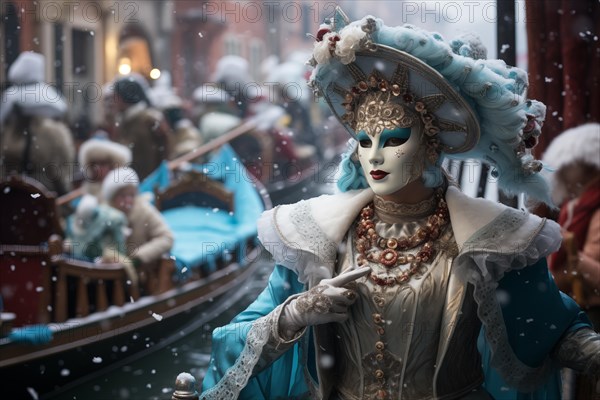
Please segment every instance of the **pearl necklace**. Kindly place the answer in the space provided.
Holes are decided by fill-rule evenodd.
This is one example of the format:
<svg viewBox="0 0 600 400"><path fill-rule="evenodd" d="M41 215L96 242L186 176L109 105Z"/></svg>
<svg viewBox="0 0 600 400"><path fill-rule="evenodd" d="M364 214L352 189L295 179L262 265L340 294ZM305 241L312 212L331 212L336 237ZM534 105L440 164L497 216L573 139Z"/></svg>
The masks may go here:
<svg viewBox="0 0 600 400"><path fill-rule="evenodd" d="M373 282L381 286L393 286L397 284L405 284L415 275L420 272L422 263L432 260L435 254L434 243L450 220L447 206L443 196L443 190L439 188L436 192L437 204L435 212L429 216L426 224L418 229L416 233L409 237L403 238L383 238L375 231L374 212L373 202L366 206L360 211L360 218L356 226L354 244L359 254L357 258L358 265L362 266L370 262L378 263L389 269L410 263L410 267L396 275L380 277L372 271L369 277ZM423 245L416 255L402 253L401 251L413 249Z"/></svg>

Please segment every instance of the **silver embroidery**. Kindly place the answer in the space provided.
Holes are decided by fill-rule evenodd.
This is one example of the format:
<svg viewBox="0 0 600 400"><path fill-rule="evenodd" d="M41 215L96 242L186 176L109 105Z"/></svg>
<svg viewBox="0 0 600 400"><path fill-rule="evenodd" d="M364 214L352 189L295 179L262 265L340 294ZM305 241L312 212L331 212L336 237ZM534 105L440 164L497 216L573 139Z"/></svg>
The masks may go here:
<svg viewBox="0 0 600 400"><path fill-rule="evenodd" d="M463 247L468 248L469 244L474 243L498 243L497 241L502 238L507 236L511 233L516 231L527 221L529 217L527 212L514 209L508 208L499 215L491 222L476 232Z"/></svg>
<svg viewBox="0 0 600 400"><path fill-rule="evenodd" d="M259 360L263 351L263 347L267 344L271 335L271 330L272 322L269 316L258 319L254 322L247 336L244 348L233 366L229 368L219 382L213 387L200 395L200 400L210 400L237 399L241 391L246 385L252 374L252 372Z"/></svg>
<svg viewBox="0 0 600 400"><path fill-rule="evenodd" d="M379 214L389 215L394 217L397 219L398 217L403 218L409 217L414 218L422 218L430 215L435 211L437 204L437 198L433 196L423 201L413 204L398 203L391 201L387 201L375 195L374 202L375 211ZM393 223L398 221L391 221L388 223Z"/></svg>
<svg viewBox="0 0 600 400"><path fill-rule="evenodd" d="M301 235L308 245L308 249L322 261L331 264L335 262L338 247L334 242L330 241L314 219L310 209L309 203L305 201L301 201L294 207L290 213L290 219L296 228L296 231Z"/></svg>

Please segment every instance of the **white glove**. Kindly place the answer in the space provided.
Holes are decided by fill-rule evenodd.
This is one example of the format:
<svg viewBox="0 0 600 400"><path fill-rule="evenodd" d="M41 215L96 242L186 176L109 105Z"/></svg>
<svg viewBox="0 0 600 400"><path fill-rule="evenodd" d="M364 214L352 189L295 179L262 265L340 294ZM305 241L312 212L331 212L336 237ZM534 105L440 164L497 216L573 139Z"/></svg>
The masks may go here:
<svg viewBox="0 0 600 400"><path fill-rule="evenodd" d="M287 339L293 338L296 333L307 326L317 325L332 322L344 322L348 317L348 307L354 303L357 297L355 291L343 286L371 272L371 267L362 267L341 274L331 279L324 279L317 285L288 303L283 309L279 322L280 333Z"/></svg>

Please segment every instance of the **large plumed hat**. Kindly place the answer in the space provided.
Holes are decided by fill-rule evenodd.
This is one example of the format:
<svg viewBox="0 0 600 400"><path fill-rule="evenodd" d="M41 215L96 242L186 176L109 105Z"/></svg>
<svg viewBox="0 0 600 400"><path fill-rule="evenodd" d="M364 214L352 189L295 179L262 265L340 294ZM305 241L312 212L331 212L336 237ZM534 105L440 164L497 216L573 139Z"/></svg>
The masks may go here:
<svg viewBox="0 0 600 400"><path fill-rule="evenodd" d="M353 137L357 126L370 126L364 123L368 110L358 108L365 96L397 105L384 112L395 113L394 124L405 127L420 122L428 139L428 144L440 151L443 156L466 159L471 158L479 159L491 165L493 176L497 177L501 188L509 192L523 192L550 203L546 181L537 173L542 169L542 163L531 157L531 149L536 143L545 114L545 105L526 99L527 77L525 71L506 65L503 61L482 59L486 55L485 48L473 38L466 37L447 43L439 33L429 32L410 25L387 27L380 19L370 16L352 23L338 7L329 25L322 25L317 35L311 63L315 67L309 83L318 95L323 96L336 116Z"/></svg>
<svg viewBox="0 0 600 400"><path fill-rule="evenodd" d="M171 74L167 71L163 71L160 76L155 82L154 86L148 90L149 97L154 107L160 110L164 110L174 108L181 108L183 105L183 101L176 93L172 85Z"/></svg>
<svg viewBox="0 0 600 400"><path fill-rule="evenodd" d="M53 118L61 118L67 113L67 105L62 95L52 86L44 82L45 66L45 60L43 55L33 52L25 52L20 54L10 67L8 73L8 79L12 85L3 92L0 102L0 124L3 123L17 106L24 116L33 116Z"/></svg>
<svg viewBox="0 0 600 400"><path fill-rule="evenodd" d="M108 160L115 164L115 166L125 166L131 162L132 158L131 150L127 147L118 143L105 139L93 138L86 141L80 146L78 154L78 160L81 167L89 165L91 161Z"/></svg>
<svg viewBox="0 0 600 400"><path fill-rule="evenodd" d="M566 130L554 139L544 153L542 160L548 169L544 171L548 178L553 189L553 199L556 204L560 204L567 196L566 189L556 177L556 172L560 169L566 166L577 163L582 163L595 167L600 170L600 123L588 123Z"/></svg>
<svg viewBox="0 0 600 400"><path fill-rule="evenodd" d="M8 72L8 80L14 84L27 84L40 82L44 82L44 76L45 60L43 55L35 52L25 52L20 54L11 66Z"/></svg>
<svg viewBox="0 0 600 400"><path fill-rule="evenodd" d="M217 63L215 70L210 78L214 82L223 83L227 85L240 84L245 84L251 82L252 80L250 73L249 65L247 60L237 55L228 55L221 58Z"/></svg>
<svg viewBox="0 0 600 400"><path fill-rule="evenodd" d="M216 85L212 84L203 84L194 90L192 97L195 103L198 104L210 103L214 104L227 103L231 102L233 98L229 93L223 90Z"/></svg>
<svg viewBox="0 0 600 400"><path fill-rule="evenodd" d="M111 202L117 192L124 187L130 186L139 187L139 178L136 172L132 169L128 167L122 167L110 171L103 180L101 193L104 200L109 203Z"/></svg>

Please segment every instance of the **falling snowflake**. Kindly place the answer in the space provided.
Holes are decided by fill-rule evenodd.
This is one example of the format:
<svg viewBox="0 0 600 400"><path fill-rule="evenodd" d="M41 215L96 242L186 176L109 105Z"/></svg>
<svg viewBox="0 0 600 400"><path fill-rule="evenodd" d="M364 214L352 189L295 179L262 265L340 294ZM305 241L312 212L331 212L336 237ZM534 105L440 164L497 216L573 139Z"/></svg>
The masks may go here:
<svg viewBox="0 0 600 400"><path fill-rule="evenodd" d="M161 321L163 318L163 316L159 314L155 313L152 313L152 317L156 319L157 321Z"/></svg>
<svg viewBox="0 0 600 400"><path fill-rule="evenodd" d="M31 197L34 199L36 199L41 196L39 193L33 193L35 194L31 194Z"/></svg>
<svg viewBox="0 0 600 400"><path fill-rule="evenodd" d="M30 395L31 395L32 399L37 400L39 399L37 392L33 388L29 387L27 387L27 390Z"/></svg>
<svg viewBox="0 0 600 400"><path fill-rule="evenodd" d="M102 363L102 358L100 357L93 357L92 361L97 364Z"/></svg>

